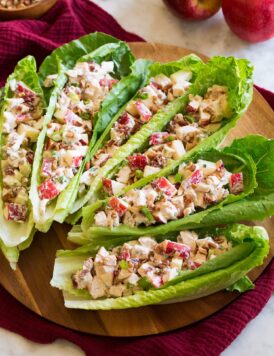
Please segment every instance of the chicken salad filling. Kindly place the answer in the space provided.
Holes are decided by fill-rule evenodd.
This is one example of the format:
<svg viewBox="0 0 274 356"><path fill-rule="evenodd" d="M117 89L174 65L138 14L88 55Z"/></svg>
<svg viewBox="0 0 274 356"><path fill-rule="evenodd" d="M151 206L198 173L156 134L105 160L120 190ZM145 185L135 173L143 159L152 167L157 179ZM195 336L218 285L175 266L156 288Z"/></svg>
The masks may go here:
<svg viewBox="0 0 274 356"><path fill-rule="evenodd" d="M104 209L96 212L94 216L94 223L96 226L112 228L124 224L130 226L161 224L165 224L169 221L178 219L189 215L197 211L204 209L225 199L229 193L238 194L244 190L243 172L231 173L225 168L222 160L214 162L199 159L196 163L191 162L181 164L178 169L177 173L166 178L162 177L156 179L149 184L140 189L133 189L129 191L120 198L113 196L108 200Z"/></svg>
<svg viewBox="0 0 274 356"><path fill-rule="evenodd" d="M189 101L184 114L180 113L175 115L174 119L167 126L166 131L153 133L150 137L149 142L149 148L143 153L137 153L127 158L127 163L119 171L116 175L116 179L103 179L103 184L106 192L110 195L116 195L124 188L139 179L156 173L166 166L172 160L178 160L184 156L184 154L194 147L213 132L219 128L220 121L225 117L229 115L229 107L227 99L228 90L225 86L214 85L208 89L204 97L197 95L189 95Z"/></svg>
<svg viewBox="0 0 274 356"><path fill-rule="evenodd" d="M115 247L111 250L107 250L103 247L100 248L95 257L91 257L84 261L82 268L72 275L73 286L78 289L86 289L93 299L109 297L116 297L128 296L140 291L152 288L159 288L166 283L179 276L182 272L199 268L204 263L222 254L232 248L231 244L224 236L220 236L199 238L195 232L191 231L181 231L176 241L166 240L158 243L155 238L149 237L141 237L137 240L126 242L121 246Z"/></svg>
<svg viewBox="0 0 274 356"><path fill-rule="evenodd" d="M139 91L135 99L129 102L125 110L114 124L110 131L110 136L108 141L104 143L104 147L98 150L90 162L86 166L87 171L82 174L79 191L79 195L83 194L90 185L93 177L98 168L102 167L114 154L118 148L124 144L129 138L141 128L141 126L150 121L153 116L170 102L183 95L191 84L192 72L180 70L174 73L169 77L163 74L160 74L150 79L150 81L148 85L141 89Z"/></svg>
<svg viewBox="0 0 274 356"><path fill-rule="evenodd" d="M26 222L30 210L29 201L29 192L31 175L35 146L39 134L43 125L43 106L41 97L22 82L11 78L9 88L12 95L7 101L7 106L3 112L2 145L1 155L2 197L4 204L3 210L4 218L9 221L14 221L20 223Z"/></svg>
<svg viewBox="0 0 274 356"><path fill-rule="evenodd" d="M106 61L99 64L92 62L80 62L76 64L74 68L66 72L68 80L58 99L53 117L47 128L46 141L43 153L43 157L41 169L41 174L42 182L38 187L39 196L41 201L41 212L44 213L48 203L59 195L68 185L79 169L83 160L87 153L92 132L94 115L99 111L102 102L113 86L118 81L110 75L114 69L114 62L110 61ZM49 75L43 84L47 87L53 86L56 75Z"/></svg>

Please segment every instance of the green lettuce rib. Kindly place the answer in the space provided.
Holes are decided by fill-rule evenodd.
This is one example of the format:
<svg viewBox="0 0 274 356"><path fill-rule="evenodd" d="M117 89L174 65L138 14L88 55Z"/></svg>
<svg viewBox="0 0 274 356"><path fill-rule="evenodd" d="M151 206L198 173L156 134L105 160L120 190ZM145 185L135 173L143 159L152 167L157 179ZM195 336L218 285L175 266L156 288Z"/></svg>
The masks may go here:
<svg viewBox="0 0 274 356"><path fill-rule="evenodd" d="M0 247L6 257L14 268L19 257L19 251L25 248L29 245L26 241L31 241L35 231L32 212L31 211L25 224L5 220L3 214L3 202L0 198ZM44 99L43 91L40 85L39 79L36 70L36 62L33 56L28 56L18 62L13 73L8 78L5 86L3 90L3 99L0 116L0 135L1 147L3 144L2 130L4 119L3 115L8 105L7 99L11 97L11 92L9 88L11 80L15 79L24 83L28 87L41 97L43 107L45 108L46 105ZM0 195L2 195L2 178L1 176Z"/></svg>
<svg viewBox="0 0 274 356"><path fill-rule="evenodd" d="M252 269L261 264L269 251L269 245L267 232L261 227L250 227L242 225L234 225L223 229L217 228L212 228L209 230L197 230L200 237L210 234L214 236L224 235L232 242L233 246L231 250L205 263L198 269L191 271L184 271L177 277L157 290L153 288L146 291L142 291L127 297L98 299L93 301L87 291L74 289L70 276L82 267L83 261L88 257L93 256L102 244L107 248L112 248L117 242L116 247L125 241L121 239L116 239L111 242L99 243L97 247L93 244L87 245L72 251L60 251L57 253L51 285L60 289L63 291L66 307L73 308L102 310L134 308L152 304L176 302L194 299L210 294L233 285L237 287L236 283L238 280L238 289L243 291L250 287L247 283L243 284L242 278Z"/></svg>
<svg viewBox="0 0 274 356"><path fill-rule="evenodd" d="M106 165L99 170L92 183L90 190L82 199L77 200L71 213L75 213L68 221L75 224L82 216L86 215L84 208L76 214L75 212L83 206L93 203L97 199L97 195L102 186L101 182L103 177L111 177L117 170L126 157L144 146L147 142L151 133L161 131L174 116L177 113L184 110L188 100L188 94L199 95L204 95L209 87L215 84L224 85L229 88L228 100L231 110L231 117L222 121L221 128L199 144L186 154L181 160L184 160L199 152L206 150L212 147L217 147L223 140L231 128L235 126L240 116L244 113L252 99L253 90L252 81L252 75L253 69L249 62L245 60L232 57L213 57L206 65L195 67L199 70L194 74L196 78L190 88L187 94L171 103L162 111L155 115L149 123L145 125L142 129L130 138L127 143L117 150L114 156L108 161ZM151 75L159 74L159 72L169 75L179 68L175 67L176 61L162 66L158 63L151 67ZM165 168L167 171L175 168L180 162L172 162L169 166ZM152 179L156 177L156 174L149 177ZM145 183L146 178L140 180Z"/></svg>
<svg viewBox="0 0 274 356"><path fill-rule="evenodd" d="M221 209L222 207L235 201L240 200L253 193L255 188L257 187L256 178L256 167L251 157L247 155L243 155L242 158L230 153L225 153L221 150L213 150L198 153L192 158L195 163L198 159L202 159L214 162L221 160L223 161L226 168L231 172L242 172L244 177L244 191L238 195L229 194L223 201L202 211L183 218L171 221L165 224L146 227L132 227L125 225L120 225L112 229L97 226L93 226L95 212L107 201L97 201L94 205L84 208L83 220L81 225L85 238L98 239L102 236L120 236L133 235L135 236L164 234L173 231L179 231L184 225L186 220L192 222L199 224L210 212ZM145 182L143 180L136 183L130 187L141 188L151 182L151 178L148 177ZM73 237L73 241L77 243L76 238L74 233ZM175 171L169 171L167 174L176 173L176 169ZM159 172L156 177L162 176L162 172ZM67 238L71 239L70 233Z"/></svg>
<svg viewBox="0 0 274 356"><path fill-rule="evenodd" d="M142 60L132 66L133 60L133 56L126 44L109 36L98 33L95 33L71 42L59 48L46 58L42 64L39 71L41 82L50 74L58 74L53 88L45 89L45 94L49 103L46 115L44 128L39 137L34 162L34 170L31 188L31 196L33 207L35 224L37 229L43 232L47 232L53 221L63 222L71 208L77 193L80 177L84 168L85 162L84 160L77 173L70 182L67 188L52 202L47 206L45 216L41 216L39 209L39 197L37 188L41 182L40 172L42 161L43 148L47 131L47 125L52 118L59 95L67 80L65 72L74 66L77 61L93 60L99 63L105 60L113 60L114 64L114 75L118 78L122 78L113 88L106 97L101 106L100 112L96 115L94 132L89 147L89 151L96 141L97 136L101 134L108 124L112 117L137 90L144 80L149 65L148 61ZM126 78L122 76L131 72Z"/></svg>

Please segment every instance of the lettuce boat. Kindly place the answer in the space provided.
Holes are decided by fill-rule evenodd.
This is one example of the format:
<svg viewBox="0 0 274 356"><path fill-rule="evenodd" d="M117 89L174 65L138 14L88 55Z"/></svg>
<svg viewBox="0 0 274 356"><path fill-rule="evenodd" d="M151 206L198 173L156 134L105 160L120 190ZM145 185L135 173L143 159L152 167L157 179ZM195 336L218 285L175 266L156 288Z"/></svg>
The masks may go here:
<svg viewBox="0 0 274 356"><path fill-rule="evenodd" d="M119 111L95 145L86 161L89 168L82 174L78 195L74 203L74 208L70 211L73 215L66 220L69 222L77 221L81 211L80 209L89 201L95 199L95 193L100 185L101 175L108 176L125 157L136 150L138 146L145 143L149 132L156 130L160 130L169 122L182 106L186 99L186 95L196 78L199 70L206 65L196 55L190 55L180 59L180 60L164 64L158 63L152 64L149 69L148 79L145 84L127 104Z"/></svg>
<svg viewBox="0 0 274 356"><path fill-rule="evenodd" d="M8 78L5 86L3 90L3 98L1 108L0 128L1 140L1 177L0 192L1 196L0 209L0 245L3 252L13 268L18 260L20 250L29 246L34 234L34 223L29 193L31 179L33 159L38 136L42 129L46 105L43 93L36 70L36 61L32 56L28 56L18 62L14 71Z"/></svg>
<svg viewBox="0 0 274 356"><path fill-rule="evenodd" d="M178 163L170 169L164 169L156 175L141 180L126 188L125 192L119 197L114 196L104 200L100 200L84 209L83 220L80 228L75 226L67 237L77 244L84 244L91 240L98 240L103 236L113 237L135 235L133 236L154 235L180 230L186 221L198 223L212 211L220 209L224 206L240 200L253 193L257 186L256 177L256 166L250 155L244 154L240 156L220 150L211 149L211 150L198 153L193 157Z"/></svg>
<svg viewBox="0 0 274 356"><path fill-rule="evenodd" d="M112 117L135 93L145 80L149 61L142 60L134 63L134 57L125 43L107 35L95 33L71 42L57 49L45 59L40 68L39 73L41 81L44 85L45 95L48 102L48 108L45 118L45 125L39 137L37 148L35 155L31 189L31 197L36 228L46 233L54 220L61 222L64 220L70 209L79 186L79 178L85 166L85 157L93 146L99 136L104 131Z"/></svg>
<svg viewBox="0 0 274 356"><path fill-rule="evenodd" d="M199 298L226 288L243 292L253 287L252 282L245 276L253 268L262 264L269 251L268 235L263 227L250 227L242 225L233 225L225 228L219 228L201 229L193 231L181 231L178 238L178 233L164 236L144 237L138 240L134 237L122 237L111 240L104 240L86 245L72 251L58 251L56 257L51 285L62 290L66 308L104 310L134 308L154 304L179 302Z"/></svg>
<svg viewBox="0 0 274 356"><path fill-rule="evenodd" d="M119 169L118 174L128 166L127 157L133 160L134 167L133 179L139 179L144 173L144 162L139 160L145 160L148 166L153 165L145 174L146 176L154 173L159 167L163 167L165 164L172 165L172 161L183 159L201 150L218 146L228 132L234 125L247 108L252 98L252 68L248 61L233 58L213 57L206 65L200 66L192 84L183 96L168 104L166 108L159 112L121 147L115 153L90 181L91 185L87 194L81 199L76 200L72 213L85 204L88 205L100 197L102 190L102 178L112 178ZM172 146L173 153L165 163L156 164L149 162L148 155L148 147L159 142L161 147L166 146ZM153 75L164 72L160 64L156 64L150 68ZM180 127L178 131L170 130L171 125L183 119L184 123L179 123L179 127L185 125L187 127ZM74 223L81 217L81 210L66 221ZM168 74L174 71L173 65L166 64L166 70L163 74ZM119 183L117 190L123 189L126 180L122 178ZM185 138L192 135L196 138L190 142ZM136 167L136 158L140 163ZM214 101L216 94L220 96ZM165 142L170 140L171 139L175 142ZM138 153L146 152L146 155ZM200 115L196 112L200 110ZM158 152L159 156L163 152ZM134 173L138 170L138 175Z"/></svg>

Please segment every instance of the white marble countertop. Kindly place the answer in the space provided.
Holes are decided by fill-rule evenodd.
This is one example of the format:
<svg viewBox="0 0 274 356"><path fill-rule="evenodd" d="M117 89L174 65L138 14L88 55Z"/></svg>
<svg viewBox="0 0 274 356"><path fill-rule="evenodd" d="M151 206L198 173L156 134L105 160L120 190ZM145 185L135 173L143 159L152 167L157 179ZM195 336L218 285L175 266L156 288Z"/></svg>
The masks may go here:
<svg viewBox="0 0 274 356"><path fill-rule="evenodd" d="M161 0L93 0L99 5L114 16L125 29L139 35L148 41L177 45L195 50L210 56L215 55L233 55L251 60L255 67L255 83L261 86L274 91L274 72L273 68L274 58L274 39L258 44L250 44L239 39L231 33L224 21L221 11L211 19L201 23L186 23L176 17L168 10ZM272 356L274 347L273 331L274 327L274 294L261 313L253 320L249 324L227 349L223 352L223 356ZM83 351L76 346L63 340L59 340L50 345L42 345L31 342L13 333L0 329L0 355L11 356L22 356L26 355L45 356L49 354L53 356L63 355L76 356L84 355Z"/></svg>

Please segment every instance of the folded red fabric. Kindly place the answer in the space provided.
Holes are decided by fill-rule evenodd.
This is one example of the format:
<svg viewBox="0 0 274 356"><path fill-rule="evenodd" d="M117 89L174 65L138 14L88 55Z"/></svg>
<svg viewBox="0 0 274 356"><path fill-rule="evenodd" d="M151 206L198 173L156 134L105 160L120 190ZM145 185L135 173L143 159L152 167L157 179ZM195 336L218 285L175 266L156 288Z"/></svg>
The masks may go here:
<svg viewBox="0 0 274 356"><path fill-rule="evenodd" d="M258 314L271 296L274 286L274 261L256 282L256 289L246 293L221 311L206 319L191 326L172 332L156 336L133 338L116 338L92 336L64 328L39 317L18 302L0 286L0 326L23 336L33 341L41 343L50 343L57 339L62 338L69 340L80 346L89 355L157 355L219 355L237 336L250 320ZM17 61L28 54L34 55L39 63L57 46L90 32L101 31L127 41L142 41L140 37L125 31L120 26L110 15L88 0L59 0L55 7L39 20L20 20L0 23L0 84L3 84L6 78L12 71ZM258 88L265 97L274 108L274 94Z"/></svg>

